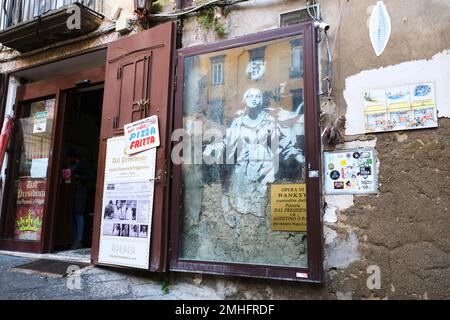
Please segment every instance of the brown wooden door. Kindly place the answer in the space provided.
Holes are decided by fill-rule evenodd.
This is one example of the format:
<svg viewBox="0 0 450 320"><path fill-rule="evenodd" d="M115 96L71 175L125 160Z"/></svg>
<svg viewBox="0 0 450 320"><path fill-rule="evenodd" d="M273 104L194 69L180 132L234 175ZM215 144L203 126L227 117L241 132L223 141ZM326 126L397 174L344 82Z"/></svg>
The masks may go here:
<svg viewBox="0 0 450 320"><path fill-rule="evenodd" d="M175 40L175 24L170 22L119 40L112 43L108 46L103 109L97 185L97 194L95 208L92 255L94 263L98 263L104 176L107 139L125 134L123 128L125 124L153 115L158 115L161 145L157 150L156 175L161 177L161 181L155 185L152 228L151 236L150 271L165 271L167 246L168 175L170 148L172 89L172 74Z"/></svg>

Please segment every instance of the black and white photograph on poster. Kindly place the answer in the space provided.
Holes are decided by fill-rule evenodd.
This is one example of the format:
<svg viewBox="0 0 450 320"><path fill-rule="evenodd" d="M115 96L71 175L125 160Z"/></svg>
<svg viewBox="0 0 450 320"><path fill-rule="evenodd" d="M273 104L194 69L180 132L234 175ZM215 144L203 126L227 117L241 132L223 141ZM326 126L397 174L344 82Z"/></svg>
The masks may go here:
<svg viewBox="0 0 450 320"><path fill-rule="evenodd" d="M135 224L136 225L131 225L130 233L130 237L133 237L138 238L139 236L139 225Z"/></svg>
<svg viewBox="0 0 450 320"><path fill-rule="evenodd" d="M121 227L120 223L105 223L103 227L103 233L101 233L105 236L120 236L121 232Z"/></svg>
<svg viewBox="0 0 450 320"><path fill-rule="evenodd" d="M123 237L129 237L129 235L130 225L128 224L122 224L121 227L121 232L120 236Z"/></svg>
<svg viewBox="0 0 450 320"><path fill-rule="evenodd" d="M330 195L337 194L377 194L377 181L376 158L375 149L360 149L344 150L332 152L324 152L325 183L325 193Z"/></svg>
<svg viewBox="0 0 450 320"><path fill-rule="evenodd" d="M148 236L148 225L142 225L140 226L140 230L139 237L142 238L147 238Z"/></svg>
<svg viewBox="0 0 450 320"><path fill-rule="evenodd" d="M111 199L107 201L107 205L104 209L104 219L113 220L117 220L136 221L136 214L137 210L138 202L137 200L117 200Z"/></svg>

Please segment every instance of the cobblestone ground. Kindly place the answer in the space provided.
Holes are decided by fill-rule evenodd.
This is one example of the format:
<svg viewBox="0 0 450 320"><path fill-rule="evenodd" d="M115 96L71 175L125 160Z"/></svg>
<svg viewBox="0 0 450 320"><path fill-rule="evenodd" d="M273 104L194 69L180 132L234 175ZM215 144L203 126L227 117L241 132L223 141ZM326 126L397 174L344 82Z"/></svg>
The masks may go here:
<svg viewBox="0 0 450 320"><path fill-rule="evenodd" d="M82 269L67 277L47 275L36 273L17 271L14 267L34 261L34 259L4 255L0 255L0 300L29 300L34 299L45 300L77 300L132 299L161 300L187 300L220 299L214 290L207 288L185 283L171 284L167 293L162 290L164 282L164 276L151 274L147 272L127 271L121 271L91 266Z"/></svg>

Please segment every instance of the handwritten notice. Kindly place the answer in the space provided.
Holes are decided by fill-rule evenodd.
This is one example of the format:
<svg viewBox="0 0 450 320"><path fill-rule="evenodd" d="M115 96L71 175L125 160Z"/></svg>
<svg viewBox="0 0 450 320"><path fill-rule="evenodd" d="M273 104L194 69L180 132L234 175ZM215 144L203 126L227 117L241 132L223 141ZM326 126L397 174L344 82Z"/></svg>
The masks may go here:
<svg viewBox="0 0 450 320"><path fill-rule="evenodd" d="M271 213L272 231L307 232L307 218L306 195L306 184L273 184L271 187Z"/></svg>
<svg viewBox="0 0 450 320"><path fill-rule="evenodd" d="M158 118L156 115L151 117L147 118L128 124L124 126L126 146L126 154L130 155L134 154L153 148L158 147L160 144L159 130L158 123Z"/></svg>

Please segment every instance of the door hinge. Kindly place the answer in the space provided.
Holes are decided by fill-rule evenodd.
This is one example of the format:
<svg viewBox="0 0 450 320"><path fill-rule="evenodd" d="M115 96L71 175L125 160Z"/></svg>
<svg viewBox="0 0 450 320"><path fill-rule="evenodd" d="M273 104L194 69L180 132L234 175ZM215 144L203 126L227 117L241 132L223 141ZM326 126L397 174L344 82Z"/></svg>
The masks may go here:
<svg viewBox="0 0 450 320"><path fill-rule="evenodd" d="M176 92L177 90L177 77L175 74L173 84L173 91Z"/></svg>
<svg viewBox="0 0 450 320"><path fill-rule="evenodd" d="M168 160L166 159L164 160L163 171L163 185L164 187L167 186L167 180L168 170L167 172L168 164Z"/></svg>

